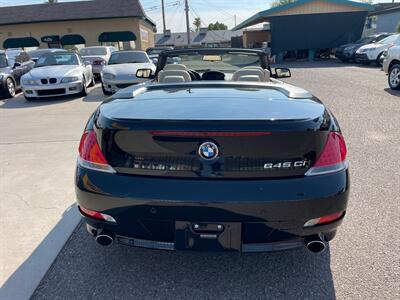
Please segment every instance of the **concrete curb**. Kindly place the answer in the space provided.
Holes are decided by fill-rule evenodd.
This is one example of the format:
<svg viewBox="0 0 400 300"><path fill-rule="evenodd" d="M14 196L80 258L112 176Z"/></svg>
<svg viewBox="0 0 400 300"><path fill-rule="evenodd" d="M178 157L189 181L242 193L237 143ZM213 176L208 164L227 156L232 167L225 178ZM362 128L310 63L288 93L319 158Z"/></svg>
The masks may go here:
<svg viewBox="0 0 400 300"><path fill-rule="evenodd" d="M81 218L78 212L76 204L74 204L65 211L61 219L45 238L33 252L15 272L9 278L0 289L0 300L22 300L29 299L33 294L39 284L65 244L79 223Z"/></svg>

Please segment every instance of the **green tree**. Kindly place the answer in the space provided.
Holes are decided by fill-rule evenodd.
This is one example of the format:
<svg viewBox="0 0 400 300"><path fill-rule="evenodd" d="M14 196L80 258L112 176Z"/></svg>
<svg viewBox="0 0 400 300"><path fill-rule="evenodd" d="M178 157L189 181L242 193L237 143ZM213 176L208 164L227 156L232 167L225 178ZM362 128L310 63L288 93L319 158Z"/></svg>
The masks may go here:
<svg viewBox="0 0 400 300"><path fill-rule="evenodd" d="M222 23L217 22L215 23L210 23L208 26L208 30L212 31L215 30L227 30L228 28L228 26Z"/></svg>
<svg viewBox="0 0 400 300"><path fill-rule="evenodd" d="M53 4L58 2L58 0L47 0L46 3Z"/></svg>
<svg viewBox="0 0 400 300"><path fill-rule="evenodd" d="M292 3L298 1L296 0L275 0L271 3L271 7L276 7Z"/></svg>
<svg viewBox="0 0 400 300"><path fill-rule="evenodd" d="M197 17L196 19L195 17L193 24L195 26L195 30L197 33L200 29L201 25L201 19Z"/></svg>

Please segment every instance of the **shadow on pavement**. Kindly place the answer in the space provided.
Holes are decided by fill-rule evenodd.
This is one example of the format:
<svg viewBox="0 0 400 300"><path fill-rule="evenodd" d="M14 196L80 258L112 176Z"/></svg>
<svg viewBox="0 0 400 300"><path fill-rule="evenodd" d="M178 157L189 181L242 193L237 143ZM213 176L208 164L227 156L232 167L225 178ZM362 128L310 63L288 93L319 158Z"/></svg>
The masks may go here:
<svg viewBox="0 0 400 300"><path fill-rule="evenodd" d="M385 88L384 91L391 95L398 96L400 97L400 90L394 90L389 88Z"/></svg>
<svg viewBox="0 0 400 300"><path fill-rule="evenodd" d="M103 102L106 96L103 94L101 86L96 85L90 92L87 96L83 98L83 101L86 102Z"/></svg>
<svg viewBox="0 0 400 300"><path fill-rule="evenodd" d="M82 98L78 95L64 96L52 97L34 100L30 101L26 101L22 93L18 93L16 97L7 99L0 100L0 109L12 109L27 108L44 106L61 104L70 101L76 100ZM104 97L102 93L99 93L99 87L95 86L94 88L89 88L89 94L85 97L83 101L103 101ZM91 99L97 99L95 100L89 100Z"/></svg>
<svg viewBox="0 0 400 300"><path fill-rule="evenodd" d="M335 299L335 293L330 266L330 255L329 250L320 255L312 254L303 249L278 253L249 254L229 253L168 252L154 250L138 249L117 245L106 248L99 246L90 238L83 225L75 231L31 299L86 299L94 297L101 299L193 299L298 299Z"/></svg>
<svg viewBox="0 0 400 300"><path fill-rule="evenodd" d="M18 268L7 280L0 289L0 299L6 299L10 300L17 299L29 299L55 259L78 224L81 218L77 210L76 204L74 204L65 211L60 220L32 253Z"/></svg>

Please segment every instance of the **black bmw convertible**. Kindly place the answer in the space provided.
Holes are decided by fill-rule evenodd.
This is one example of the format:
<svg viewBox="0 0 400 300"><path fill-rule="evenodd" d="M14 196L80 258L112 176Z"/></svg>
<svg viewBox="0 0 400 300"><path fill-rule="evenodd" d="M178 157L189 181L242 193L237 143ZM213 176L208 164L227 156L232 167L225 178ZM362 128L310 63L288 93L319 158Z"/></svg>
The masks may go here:
<svg viewBox="0 0 400 300"><path fill-rule="evenodd" d="M88 231L100 245L116 243L153 249L214 251L223 250L250 252L273 251L305 247L313 252L321 252L333 238L345 215L349 192L349 178L345 142L336 119L323 103L304 89L281 82L279 78L290 77L290 70L283 68L270 69L262 51L239 49L205 49L168 50L161 54L155 75L145 69L138 70L136 76L150 79L146 82L123 89L101 104L89 119L80 142L76 173L76 192L79 210L86 222Z"/></svg>

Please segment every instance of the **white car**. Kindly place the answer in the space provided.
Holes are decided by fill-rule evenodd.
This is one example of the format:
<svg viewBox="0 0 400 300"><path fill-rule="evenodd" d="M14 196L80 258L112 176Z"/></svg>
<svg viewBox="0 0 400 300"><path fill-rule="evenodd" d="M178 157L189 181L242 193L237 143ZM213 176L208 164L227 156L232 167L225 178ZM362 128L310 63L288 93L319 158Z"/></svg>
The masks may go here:
<svg viewBox="0 0 400 300"><path fill-rule="evenodd" d="M87 88L94 85L94 78L91 65L86 65L78 54L70 52L54 52L43 55L39 58L34 68L28 73L23 76L21 80L22 84L22 89L25 97L28 101L40 98L44 98L77 94L81 96L87 96Z"/></svg>
<svg viewBox="0 0 400 300"><path fill-rule="evenodd" d="M383 60L383 69L388 76L388 83L391 89L393 89L400 90L400 39L397 39L397 40L394 45L390 46L387 52L384 62Z"/></svg>
<svg viewBox="0 0 400 300"><path fill-rule="evenodd" d="M400 38L400 34L394 34L378 42L365 45L359 48L356 52L355 57L356 61L366 65L375 62L379 67L381 63L380 59L384 51L388 49L392 45Z"/></svg>
<svg viewBox="0 0 400 300"><path fill-rule="evenodd" d="M92 64L92 70L95 77L96 78L100 78L102 70L107 63L110 57L113 52L117 51L117 48L110 46L92 46L94 47L89 47L83 48L79 50L79 53L85 62L88 63Z"/></svg>
<svg viewBox="0 0 400 300"><path fill-rule="evenodd" d="M102 81L102 88L105 95L111 95L119 90L129 86L141 83L148 79L136 78L136 73L138 69L151 69L154 74L156 70L156 66L152 63L145 51L128 51L118 51L113 53L110 58L108 64L104 68L101 75Z"/></svg>

